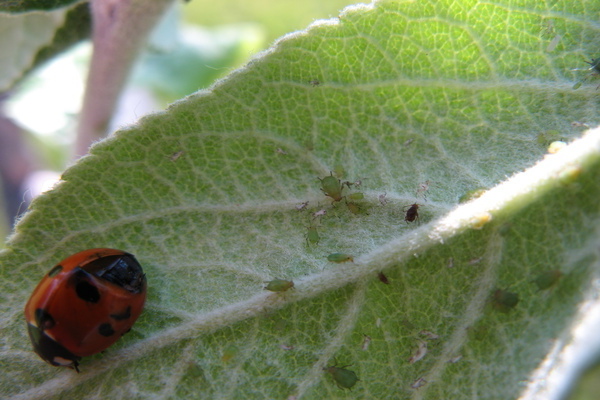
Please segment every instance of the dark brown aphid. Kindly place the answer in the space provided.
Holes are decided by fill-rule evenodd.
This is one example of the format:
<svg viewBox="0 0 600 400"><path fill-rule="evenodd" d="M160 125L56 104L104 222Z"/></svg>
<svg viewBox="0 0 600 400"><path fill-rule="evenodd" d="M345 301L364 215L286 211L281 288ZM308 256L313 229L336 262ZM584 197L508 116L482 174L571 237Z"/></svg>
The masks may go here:
<svg viewBox="0 0 600 400"><path fill-rule="evenodd" d="M378 273L378 278L381 282L385 284L389 284L389 281L385 274L384 274L381 272Z"/></svg>
<svg viewBox="0 0 600 400"><path fill-rule="evenodd" d="M556 270L549 271L543 272L536 277L533 282L538 286L539 290L545 290L550 288L556 284L563 275L562 271Z"/></svg>
<svg viewBox="0 0 600 400"><path fill-rule="evenodd" d="M408 210L406 210L405 218L405 222L414 222L414 221L419 219L418 209L420 205L416 203L413 204L409 206L405 207L405 209L408 207Z"/></svg>
<svg viewBox="0 0 600 400"><path fill-rule="evenodd" d="M514 308L515 308L519 301L519 297L517 293L508 292L508 291L500 289L496 289L493 293L491 299L493 308L503 313L507 313Z"/></svg>

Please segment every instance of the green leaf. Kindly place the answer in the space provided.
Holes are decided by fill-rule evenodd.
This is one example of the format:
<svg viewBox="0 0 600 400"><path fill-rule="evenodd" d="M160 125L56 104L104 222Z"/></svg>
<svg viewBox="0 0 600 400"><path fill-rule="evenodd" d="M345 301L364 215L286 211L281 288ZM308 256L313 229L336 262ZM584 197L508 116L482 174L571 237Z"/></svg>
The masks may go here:
<svg viewBox="0 0 600 400"><path fill-rule="evenodd" d="M551 156L538 138L546 131L559 131L562 140L571 141L583 133L573 122L596 123L599 95L591 81L574 92L572 69L581 65L580 53L592 57L599 4L595 1L546 3L534 1L496 3L435 1L388 1L349 9L336 21L320 23L280 40L275 47L209 90L187 98L94 146L90 154L64 173L60 186L35 200L0 256L2 280L2 393L17 398L154 397L187 398L333 398L514 399L523 393L533 398L555 398L561 389L548 380L569 345L582 344L574 329L587 318L582 305L597 305L599 214L600 132L591 131ZM43 365L30 348L21 310L34 286L46 271L72 253L94 247L114 247L134 253L145 269L149 283L147 308L131 332L104 353L83 359L80 374ZM343 181L343 194L364 193L356 208L321 194L319 181L333 171ZM335 366L354 372L359 380L347 391L322 368ZM264 281L293 280L295 289L280 293L264 291ZM560 271L561 278L541 290L537 280L550 271ZM491 189L474 201L458 204L460 197L480 187ZM407 224L403 209L418 203L419 220ZM326 260L330 253L350 254L355 261L337 264ZM306 240L307 233L317 227L319 243ZM547 47L557 34L564 38L549 52ZM383 271L389 285L377 279Z"/></svg>
<svg viewBox="0 0 600 400"><path fill-rule="evenodd" d="M0 90L5 91L11 88L29 72L36 67L78 42L89 37L91 22L87 3L81 3L68 8L60 9L49 12L36 12L13 15L0 13L0 23L3 33L0 37L0 50L3 55L0 65Z"/></svg>
<svg viewBox="0 0 600 400"><path fill-rule="evenodd" d="M70 5L74 3L86 3L79 0L3 0L0 4L0 11L5 12L22 13L22 12L42 10L52 10Z"/></svg>

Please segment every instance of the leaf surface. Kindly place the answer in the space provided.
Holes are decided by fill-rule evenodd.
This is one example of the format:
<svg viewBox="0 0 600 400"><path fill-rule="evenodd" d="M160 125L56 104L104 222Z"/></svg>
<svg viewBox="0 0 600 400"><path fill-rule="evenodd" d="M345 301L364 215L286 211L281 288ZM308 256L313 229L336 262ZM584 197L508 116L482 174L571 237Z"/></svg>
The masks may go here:
<svg viewBox="0 0 600 400"><path fill-rule="evenodd" d="M149 398L296 398L509 399L534 389L527 381L552 349L557 355L570 342L579 305L593 300L593 280L598 276L598 216L600 134L593 130L553 156L546 155L547 141L579 138L584 130L571 122L597 122L598 96L593 83L572 90L582 49L594 49L596 2L543 4L538 2L379 1L374 5L349 8L335 21L321 22L281 40L268 52L208 90L189 97L94 146L89 155L65 172L59 186L34 202L0 257L2 280L2 392L14 398ZM113 247L134 253L145 268L149 284L147 308L131 332L104 353L84 359L80 374L45 366L30 349L21 309L41 275L68 255L92 247ZM320 191L321 179L333 172L342 179L344 199L334 203ZM351 390L341 389L323 367L336 365L355 372L359 380ZM294 289L279 293L262 290L266 280L294 280ZM535 281L548 271L561 271L562 277L542 291ZM491 188L480 199L459 205L459 198L477 188ZM326 257L334 252L352 255L354 262L330 263ZM406 207L418 203L419 220L405 223ZM307 240L309 227L318 227L319 241ZM551 52L547 48L556 35L563 37ZM352 193L363 193L363 200L347 200ZM382 271L390 284L377 278Z"/></svg>

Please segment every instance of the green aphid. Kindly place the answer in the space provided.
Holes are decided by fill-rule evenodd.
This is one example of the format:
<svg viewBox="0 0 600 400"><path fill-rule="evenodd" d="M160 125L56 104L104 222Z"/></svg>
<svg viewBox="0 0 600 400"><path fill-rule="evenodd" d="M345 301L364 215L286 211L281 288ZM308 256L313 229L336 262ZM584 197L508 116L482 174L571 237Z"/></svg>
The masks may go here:
<svg viewBox="0 0 600 400"><path fill-rule="evenodd" d="M292 281L277 279L275 279L265 283L268 285L263 288L267 290L275 292L284 292L294 287L294 282Z"/></svg>
<svg viewBox="0 0 600 400"><path fill-rule="evenodd" d="M360 206L353 202L346 202L346 205L348 209L351 213L356 215L360 213L361 211L361 210Z"/></svg>
<svg viewBox="0 0 600 400"><path fill-rule="evenodd" d="M538 286L539 290L545 290L550 288L556 284L563 275L562 271L556 270L547 271L540 274L532 281Z"/></svg>
<svg viewBox="0 0 600 400"><path fill-rule="evenodd" d="M320 237L316 226L309 226L307 229L307 233L305 236L308 245L309 244L318 244L320 240Z"/></svg>
<svg viewBox="0 0 600 400"><path fill-rule="evenodd" d="M342 165L338 163L334 167L333 173L336 177L341 179L344 177L345 173L345 171Z"/></svg>
<svg viewBox="0 0 600 400"><path fill-rule="evenodd" d="M464 203L480 197L485 193L486 193L487 189L483 188L480 188L469 191L459 198L459 203Z"/></svg>
<svg viewBox="0 0 600 400"><path fill-rule="evenodd" d="M340 180L331 174L331 175L326 177L322 179L319 178L321 182L321 189L325 195L332 198L334 203L342 200L344 196L342 194L343 189L343 185Z"/></svg>
<svg viewBox="0 0 600 400"><path fill-rule="evenodd" d="M237 355L238 351L237 347L230 345L223 350L223 353L221 359L224 363L226 363L230 361Z"/></svg>
<svg viewBox="0 0 600 400"><path fill-rule="evenodd" d="M546 131L538 133L537 138L537 143L546 147L547 146L552 142L556 140L560 137L560 132L556 130L546 130Z"/></svg>
<svg viewBox="0 0 600 400"><path fill-rule="evenodd" d="M350 200L360 200L364 199L364 193L360 192L355 192L357 193L353 193L347 196Z"/></svg>
<svg viewBox="0 0 600 400"><path fill-rule="evenodd" d="M343 389L351 389L359 380L355 372L345 369L348 365L342 367L338 367L334 365L322 369L327 372L331 375L338 386Z"/></svg>
<svg viewBox="0 0 600 400"><path fill-rule="evenodd" d="M351 262L355 261L354 260L353 256L343 253L333 253L327 256L328 261L338 263Z"/></svg>
<svg viewBox="0 0 600 400"><path fill-rule="evenodd" d="M519 301L519 297L518 294L506 291L507 290L498 289L493 292L492 298L492 304L493 308L503 313L508 313L511 309L515 308Z"/></svg>

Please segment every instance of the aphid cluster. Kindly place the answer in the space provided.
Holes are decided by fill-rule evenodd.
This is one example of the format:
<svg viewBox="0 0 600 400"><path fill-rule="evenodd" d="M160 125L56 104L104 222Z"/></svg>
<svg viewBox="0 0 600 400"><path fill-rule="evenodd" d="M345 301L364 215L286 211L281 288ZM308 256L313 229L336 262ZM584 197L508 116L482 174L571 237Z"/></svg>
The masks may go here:
<svg viewBox="0 0 600 400"><path fill-rule="evenodd" d="M342 181L331 173L330 175L319 179L321 183L321 191L328 197L332 198L332 204L345 200L345 203L349 211L353 214L360 214L362 210L361 206L356 202L364 199L364 193L360 192L356 192L347 194L343 193L345 188L349 190L352 187L358 188L362 185L362 181L358 180L353 182L347 181ZM336 166L336 174L343 174L344 172L342 166Z"/></svg>
<svg viewBox="0 0 600 400"><path fill-rule="evenodd" d="M323 178L318 178L320 185L320 189L324 195L328 197L332 200L331 207L335 207L335 203L344 201L347 208L351 213L356 214L360 213L362 209L358 203L365 198L364 193L360 192L349 192L350 188L357 188L361 186L362 181L343 181L337 177L342 176L346 173L341 165L336 164L335 173L331 172L330 175ZM308 223L304 236L307 246L313 246L318 245L321 239L320 229L323 220L327 217L330 208L318 206L309 210L309 200L295 205L295 209L300 212L304 211L308 211ZM353 261L353 256L342 253L332 253L327 257L330 262L340 263Z"/></svg>

